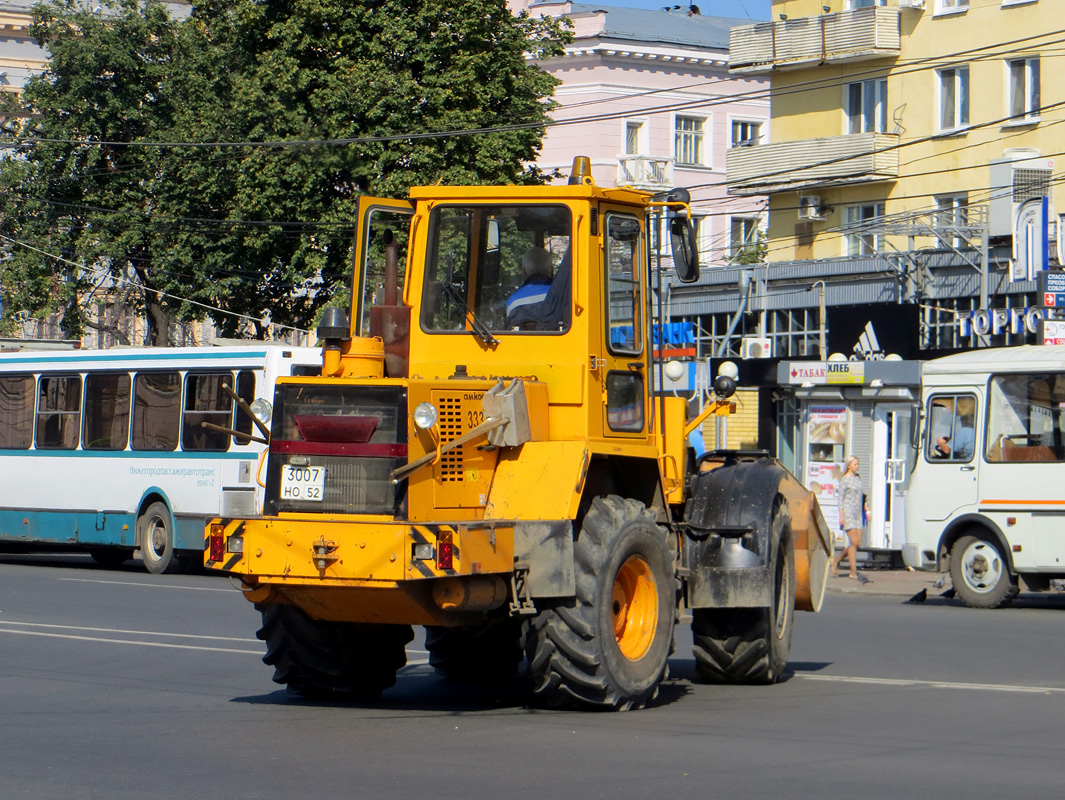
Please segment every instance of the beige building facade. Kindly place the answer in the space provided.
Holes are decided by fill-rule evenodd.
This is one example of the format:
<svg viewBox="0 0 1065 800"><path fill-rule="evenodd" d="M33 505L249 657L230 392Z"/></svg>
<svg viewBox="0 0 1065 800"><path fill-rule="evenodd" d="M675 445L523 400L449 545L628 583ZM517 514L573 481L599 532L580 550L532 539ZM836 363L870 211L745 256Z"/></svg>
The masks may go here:
<svg viewBox="0 0 1065 800"><path fill-rule="evenodd" d="M861 226L873 218L938 213L916 221L947 227L958 221L989 228L992 238L1012 235L1015 214L1004 215L990 202L1017 188L1022 196L1048 196L1051 222L1055 223L1054 186L1063 147L1057 125L1065 119L1065 88L1050 78L1061 38L1055 19L1062 8L1051 0L976 3L969 0L903 0L888 6L856 0L834 8L816 0L779 0L772 5L772 21L732 29L730 71L737 75L770 75L772 82L771 142L729 154L728 177L730 191L740 196L759 191L770 196L770 261L831 258L910 248L914 241ZM1014 186L1034 179L1036 186ZM916 245L929 245L927 234Z"/></svg>

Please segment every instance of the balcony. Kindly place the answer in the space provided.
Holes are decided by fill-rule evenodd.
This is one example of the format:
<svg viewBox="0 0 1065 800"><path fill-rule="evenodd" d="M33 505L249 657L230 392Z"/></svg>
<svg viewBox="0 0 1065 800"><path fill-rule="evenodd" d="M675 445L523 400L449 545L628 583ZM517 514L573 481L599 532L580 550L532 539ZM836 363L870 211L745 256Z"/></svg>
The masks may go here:
<svg viewBox="0 0 1065 800"><path fill-rule="evenodd" d="M618 159L618 165L616 186L631 186L637 189L651 191L656 191L672 188L674 160L670 158L656 157L644 155L620 155Z"/></svg>
<svg viewBox="0 0 1065 800"><path fill-rule="evenodd" d="M882 133L864 133L752 146L735 147L727 150L727 184L729 195L753 195L820 187L895 180L899 174L898 135Z"/></svg>
<svg viewBox="0 0 1065 800"><path fill-rule="evenodd" d="M729 71L734 74L755 74L790 68L797 68L826 63L851 62L898 56L900 51L899 11L897 7L876 6L791 20L766 22L731 28L729 40Z"/></svg>

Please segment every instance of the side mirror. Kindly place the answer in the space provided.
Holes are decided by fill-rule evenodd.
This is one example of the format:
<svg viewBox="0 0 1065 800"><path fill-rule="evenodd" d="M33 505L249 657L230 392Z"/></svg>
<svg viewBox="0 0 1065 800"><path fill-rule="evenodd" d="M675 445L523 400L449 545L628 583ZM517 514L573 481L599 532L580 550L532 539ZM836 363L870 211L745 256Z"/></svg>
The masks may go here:
<svg viewBox="0 0 1065 800"><path fill-rule="evenodd" d="M672 216L669 223L672 257L679 280L684 283L692 283L698 279L699 273L698 253L694 226L691 219L686 216Z"/></svg>

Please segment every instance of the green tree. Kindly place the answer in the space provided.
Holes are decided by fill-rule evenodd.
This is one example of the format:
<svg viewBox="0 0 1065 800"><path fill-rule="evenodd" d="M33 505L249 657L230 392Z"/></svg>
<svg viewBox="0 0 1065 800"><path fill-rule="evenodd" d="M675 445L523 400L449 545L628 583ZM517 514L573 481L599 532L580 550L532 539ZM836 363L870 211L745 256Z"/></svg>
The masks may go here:
<svg viewBox="0 0 1065 800"><path fill-rule="evenodd" d="M80 10L72 0L34 9L33 35L52 55L47 73L29 80L22 99L20 139L27 141L0 163L0 232L8 246L1 276L5 311L24 310L34 316L63 311L63 328L68 335L80 335L85 318L82 305L93 286L124 295L135 289L152 330L166 332L168 301L157 292L170 289L172 281L155 259L157 234L149 223L154 207L153 188L172 154L160 149L126 147L122 143L144 140L172 125L172 106L160 88L174 64L176 24L157 0L149 0L142 7L132 0L109 7L109 16Z"/></svg>
<svg viewBox="0 0 1065 800"><path fill-rule="evenodd" d="M757 230L755 240L746 242L732 260L733 263L741 265L749 265L763 263L765 262L768 249L768 244L764 232L760 229Z"/></svg>
<svg viewBox="0 0 1065 800"><path fill-rule="evenodd" d="M438 182L460 183L539 182L544 177L528 164L537 156L555 81L525 59L557 54L569 34L556 22L510 15L504 0L417 1L204 0L183 23L173 22L156 1L113 0L104 15L80 12L70 0L56 0L37 10L35 33L54 56L47 73L27 86L24 98L37 135L21 151L25 161L3 169L3 234L63 258L62 262L16 246L5 268L62 288L51 304L61 303L76 320L77 302L102 264L115 288L134 286L162 344L168 317L199 318L205 310L180 298L287 325L307 326L319 308L349 280L354 202L360 193L403 195L410 185ZM224 332L236 332L240 319L211 312ZM7 305L42 310L4 288ZM70 144L70 140L132 142L137 146Z"/></svg>

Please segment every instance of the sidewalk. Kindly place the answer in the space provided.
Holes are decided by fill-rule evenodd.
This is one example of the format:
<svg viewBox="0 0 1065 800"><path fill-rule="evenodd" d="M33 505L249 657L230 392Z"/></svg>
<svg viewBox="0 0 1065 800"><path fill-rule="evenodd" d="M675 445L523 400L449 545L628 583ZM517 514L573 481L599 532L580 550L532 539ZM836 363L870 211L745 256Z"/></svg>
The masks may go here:
<svg viewBox="0 0 1065 800"><path fill-rule="evenodd" d="M840 572L840 578L828 577L827 594L856 594L893 595L911 597L922 589L927 589L929 596L933 596L950 588L952 584L949 574L902 569L897 570L859 569L858 574L868 579L867 584L847 577L848 572L845 566ZM942 588L936 588L932 585L941 578L945 578Z"/></svg>

